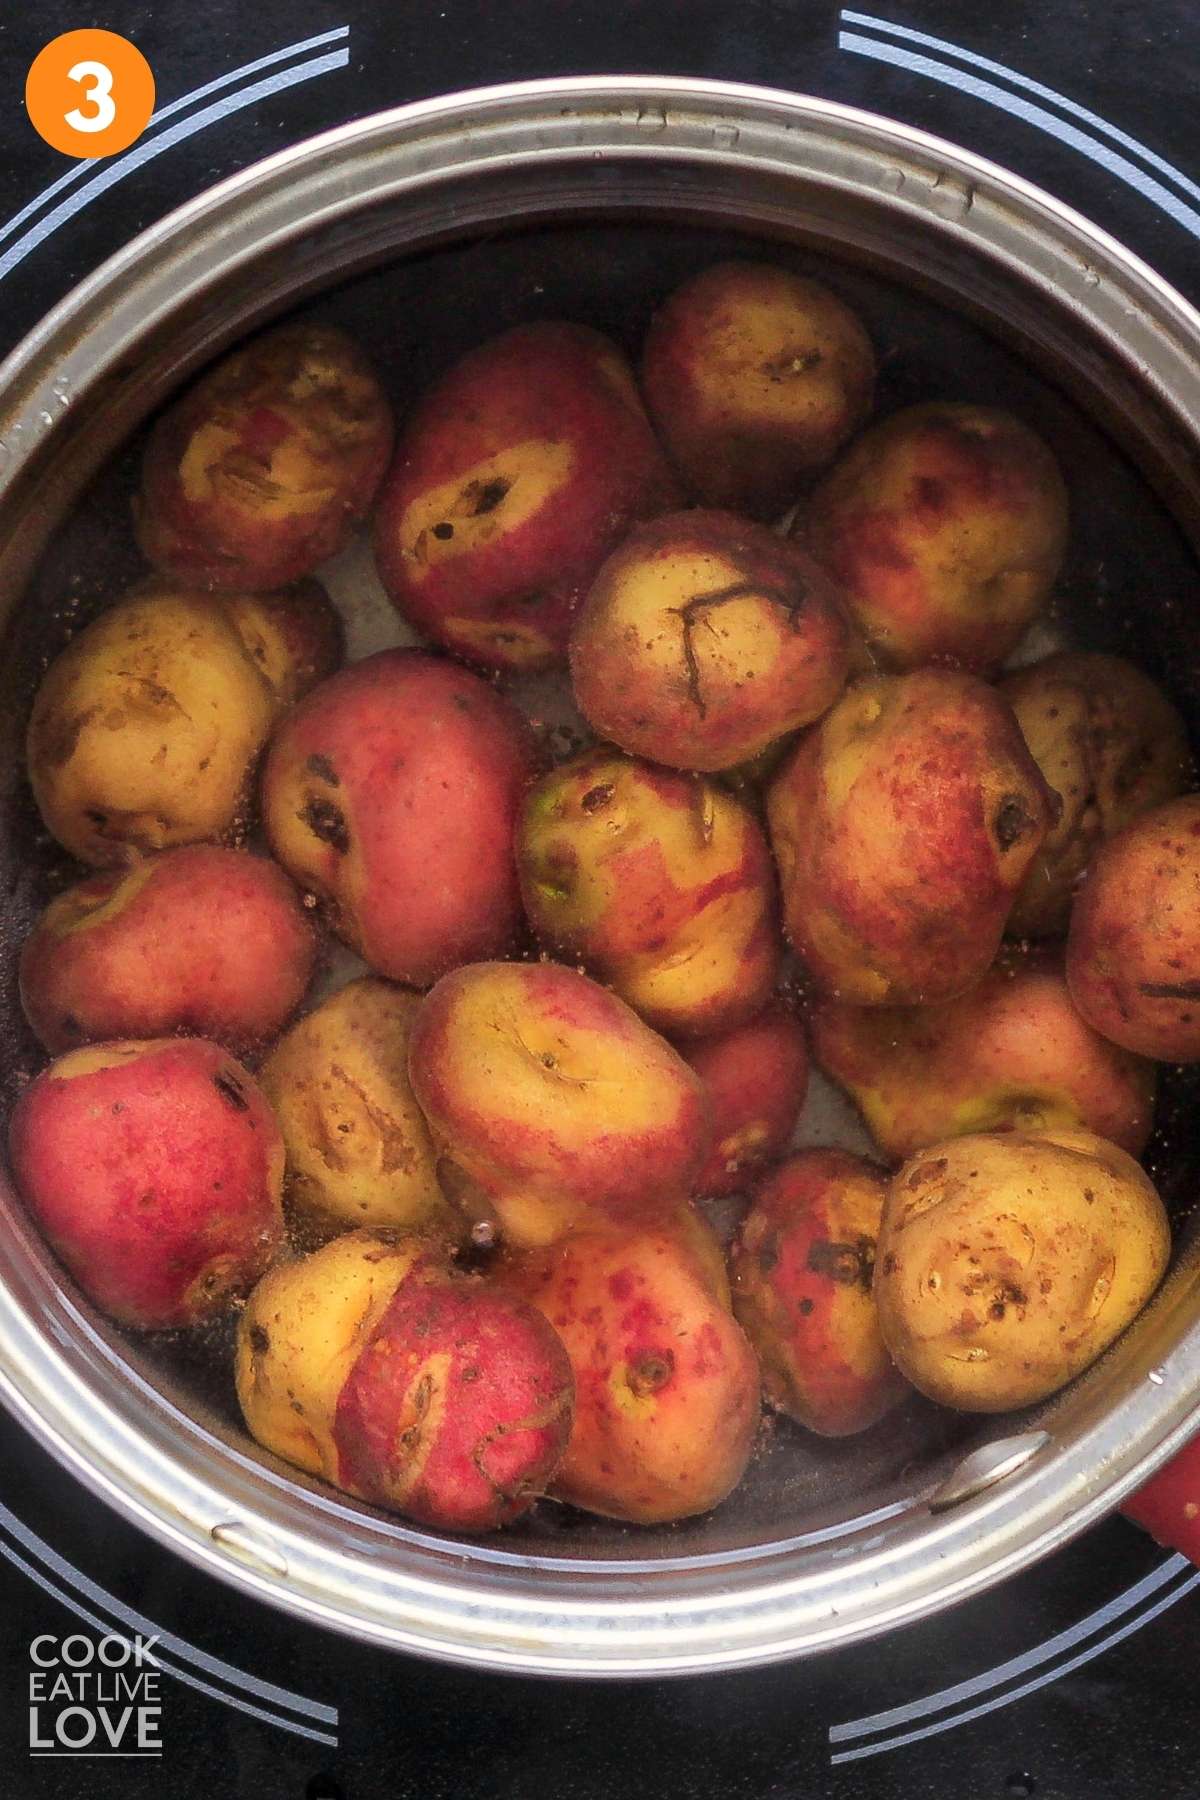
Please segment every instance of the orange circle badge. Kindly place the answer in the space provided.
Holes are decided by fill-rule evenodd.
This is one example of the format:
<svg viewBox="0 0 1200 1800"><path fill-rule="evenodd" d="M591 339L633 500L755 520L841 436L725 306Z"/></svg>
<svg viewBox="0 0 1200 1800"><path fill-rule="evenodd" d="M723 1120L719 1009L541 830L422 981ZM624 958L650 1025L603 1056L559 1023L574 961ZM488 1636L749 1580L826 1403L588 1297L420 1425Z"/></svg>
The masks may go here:
<svg viewBox="0 0 1200 1800"><path fill-rule="evenodd" d="M99 29L79 29L60 34L42 49L28 71L25 94L26 107L31 123L42 138L54 148L73 158L100 158L126 149L142 134L154 108L155 80L147 60L132 42L117 33Z"/></svg>

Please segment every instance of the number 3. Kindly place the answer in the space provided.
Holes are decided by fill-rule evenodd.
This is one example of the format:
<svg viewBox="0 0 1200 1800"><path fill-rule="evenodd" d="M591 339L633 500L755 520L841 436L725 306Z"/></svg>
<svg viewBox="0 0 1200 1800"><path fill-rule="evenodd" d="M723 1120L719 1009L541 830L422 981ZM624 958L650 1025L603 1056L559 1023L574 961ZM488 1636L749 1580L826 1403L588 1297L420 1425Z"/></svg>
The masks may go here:
<svg viewBox="0 0 1200 1800"><path fill-rule="evenodd" d="M81 83L91 81L84 89L84 99L96 110L86 114L78 107L65 114L65 122L76 131L87 133L99 132L108 128L116 117L117 109L111 97L113 74L107 65L98 61L87 60L76 63L68 72L68 79Z"/></svg>

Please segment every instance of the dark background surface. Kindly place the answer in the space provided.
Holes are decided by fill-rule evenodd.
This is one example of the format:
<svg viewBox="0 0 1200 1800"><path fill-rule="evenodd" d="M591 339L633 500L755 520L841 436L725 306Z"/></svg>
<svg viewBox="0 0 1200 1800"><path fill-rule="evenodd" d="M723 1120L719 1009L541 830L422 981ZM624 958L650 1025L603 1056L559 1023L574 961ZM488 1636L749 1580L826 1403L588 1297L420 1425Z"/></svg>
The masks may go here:
<svg viewBox="0 0 1200 1800"><path fill-rule="evenodd" d="M371 1651L294 1624L193 1573L88 1497L14 1426L0 1420L0 1580L0 1789L17 1796L254 1796L256 1800L472 1800L495 1796L606 1800L653 1794L682 1800L1186 1800L1200 1795L1194 1673L1200 1602L1182 1574L1070 1646L916 1723L953 1727L849 1765L831 1764L830 1727L989 1673L1105 1607L1163 1563L1165 1554L1123 1521L1112 1520L1048 1563L957 1612L865 1648L770 1671L670 1682L574 1685L472 1675ZM608 0L446 0L446 5L338 0L174 0L105 6L9 3L0 25L0 224L69 166L31 132L20 104L26 68L58 31L96 24L132 36L155 68L160 104L301 38L349 24L350 65L237 113L164 152L33 250L0 284L0 351L7 349L68 288L145 225L215 180L316 130L409 99L470 85L553 73L644 72L709 75L807 90L881 111L966 144L1051 189L1120 237L1197 300L1196 239L1120 179L1039 129L952 85L839 49L837 9L813 0ZM107 1619L112 1615L17 1541L12 1520L21 1521L106 1592L214 1657L338 1708L337 1749L235 1708L248 1697L229 1673L204 1675L214 1693L164 1680L161 1763L30 1761L26 1701L31 1637L74 1630L80 1622L35 1576ZM1200 12L1193 1L999 6L880 2L880 14L1006 64L1109 119L1194 179L1200 179ZM1055 1672L1177 1596L1159 1616L1064 1673Z"/></svg>

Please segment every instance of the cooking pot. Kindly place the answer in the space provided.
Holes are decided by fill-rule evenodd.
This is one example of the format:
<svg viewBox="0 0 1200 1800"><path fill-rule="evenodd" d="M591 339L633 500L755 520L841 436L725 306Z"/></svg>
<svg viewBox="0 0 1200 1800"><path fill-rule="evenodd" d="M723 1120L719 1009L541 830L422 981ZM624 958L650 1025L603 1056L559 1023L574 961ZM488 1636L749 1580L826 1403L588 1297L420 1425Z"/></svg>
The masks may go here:
<svg viewBox="0 0 1200 1800"><path fill-rule="evenodd" d="M1088 646L1131 649L1193 718L1200 707L1194 544L1200 540L1200 317L1143 263L1048 195L971 154L893 122L809 97L691 80L598 78L522 84L435 100L352 123L244 171L145 232L70 294L0 369L0 593L8 618L0 711L0 1017L8 1094L37 1063L15 1002L15 949L41 899L50 855L21 776L21 734L36 676L75 624L137 572L126 512L139 428L176 386L234 339L287 309L314 307L364 338L400 399L471 343L520 318L570 313L635 342L654 301L688 271L738 248L822 273L863 310L882 354L885 405L935 394L1012 404L1053 440L1073 482L1077 540L1061 603L1069 635ZM667 1529L633 1529L543 1505L529 1524L483 1542L438 1538L343 1497L260 1453L239 1426L218 1340L157 1344L124 1336L92 1311L40 1241L10 1190L0 1195L0 1388L10 1409L95 1493L206 1571L300 1616L380 1644L483 1667L598 1677L749 1666L866 1638L980 1591L1081 1532L1143 1481L1194 1430L1200 1387L1200 1240L1187 1214L1200 1154L1189 1076L1168 1075L1150 1162L1176 1219L1173 1270L1152 1305L1100 1364L1035 1414L977 1421L914 1403L862 1440L820 1443L779 1422L737 1494L714 1514Z"/></svg>

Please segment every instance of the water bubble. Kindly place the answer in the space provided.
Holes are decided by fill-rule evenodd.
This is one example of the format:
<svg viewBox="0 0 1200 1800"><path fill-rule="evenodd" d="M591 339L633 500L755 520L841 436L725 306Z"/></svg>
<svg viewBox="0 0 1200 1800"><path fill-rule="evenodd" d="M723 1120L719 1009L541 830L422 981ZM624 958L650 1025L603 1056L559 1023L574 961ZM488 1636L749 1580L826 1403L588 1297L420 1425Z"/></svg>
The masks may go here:
<svg viewBox="0 0 1200 1800"><path fill-rule="evenodd" d="M1166 1377L1165 1370L1160 1367L1149 1372L1148 1379L1151 1383L1157 1386L1164 1385Z"/></svg>
<svg viewBox="0 0 1200 1800"><path fill-rule="evenodd" d="M49 410L42 410L39 414L39 421L44 426L49 426L53 424L54 420L54 416Z"/></svg>

